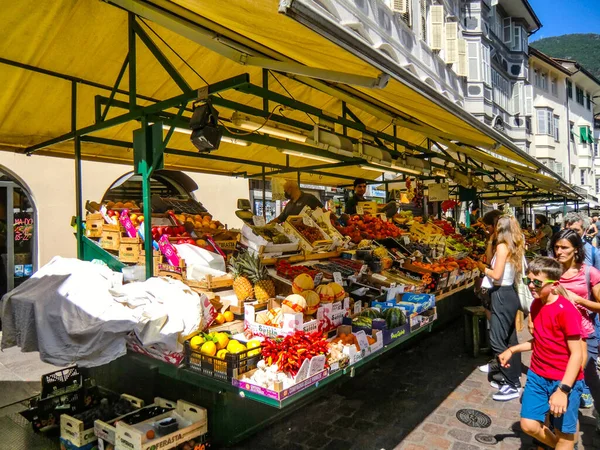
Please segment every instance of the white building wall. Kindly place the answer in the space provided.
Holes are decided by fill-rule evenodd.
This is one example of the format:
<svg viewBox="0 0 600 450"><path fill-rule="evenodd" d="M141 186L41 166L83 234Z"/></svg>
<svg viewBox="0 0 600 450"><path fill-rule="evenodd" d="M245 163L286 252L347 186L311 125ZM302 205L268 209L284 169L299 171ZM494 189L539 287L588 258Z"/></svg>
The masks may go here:
<svg viewBox="0 0 600 450"><path fill-rule="evenodd" d="M38 265L41 266L57 255L68 257L76 257L76 245L73 230L70 226L70 218L75 215L75 190L74 161L70 159L56 158L44 156L27 156L10 152L0 152L0 170L5 169L10 174L14 174L25 186L29 191L37 208L37 219ZM241 227L242 223L235 215L237 198L249 198L248 180L220 176L195 173L187 173L197 184L199 188L194 194L215 218L232 227ZM82 161L83 185L82 199L99 201L110 186L115 180L132 170L132 166L124 165Z"/></svg>

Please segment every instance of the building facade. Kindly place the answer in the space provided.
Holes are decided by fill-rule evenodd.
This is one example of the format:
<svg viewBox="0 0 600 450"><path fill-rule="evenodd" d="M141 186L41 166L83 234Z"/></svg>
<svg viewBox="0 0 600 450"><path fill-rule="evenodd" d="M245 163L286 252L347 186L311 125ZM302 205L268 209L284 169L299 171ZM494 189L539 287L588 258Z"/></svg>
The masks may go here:
<svg viewBox="0 0 600 450"><path fill-rule="evenodd" d="M541 24L526 0L478 0L464 3L464 34L467 46L468 72L466 87L466 109L487 124L505 133L518 146L525 151L529 151L528 126L532 111L532 88L529 82L529 67L528 42L529 36L540 28Z"/></svg>
<svg viewBox="0 0 600 450"><path fill-rule="evenodd" d="M600 191L600 161L598 157L597 134L594 124L594 116L600 112L600 105L596 105L594 97L600 94L600 81L576 62L568 60L552 58L530 47L530 81L534 88L534 113L532 119L531 135L532 145L531 153L552 170L559 174L589 200L597 201L597 195Z"/></svg>

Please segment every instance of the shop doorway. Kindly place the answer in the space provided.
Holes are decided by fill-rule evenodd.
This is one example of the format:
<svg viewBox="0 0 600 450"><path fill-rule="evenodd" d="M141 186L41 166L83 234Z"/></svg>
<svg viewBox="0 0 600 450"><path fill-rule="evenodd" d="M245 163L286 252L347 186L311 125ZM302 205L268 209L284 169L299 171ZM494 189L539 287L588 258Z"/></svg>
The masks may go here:
<svg viewBox="0 0 600 450"><path fill-rule="evenodd" d="M3 295L18 286L31 277L37 268L36 245L36 213L34 204L28 191L8 176L0 172L0 295Z"/></svg>

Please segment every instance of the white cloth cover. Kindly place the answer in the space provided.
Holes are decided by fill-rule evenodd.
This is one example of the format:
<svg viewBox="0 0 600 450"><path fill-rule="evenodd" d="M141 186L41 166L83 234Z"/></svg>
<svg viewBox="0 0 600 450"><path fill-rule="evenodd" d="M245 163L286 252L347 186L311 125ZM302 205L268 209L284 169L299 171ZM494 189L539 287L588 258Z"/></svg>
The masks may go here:
<svg viewBox="0 0 600 450"><path fill-rule="evenodd" d="M144 345L159 344L172 351L181 351L182 347L177 340L180 334L188 334L198 328L202 318L200 297L182 282L165 278L152 278L144 282L119 285L114 281L120 278L107 267L74 259L56 257L24 283L3 297L1 307L3 329L1 347L5 349L17 345L24 351L39 351L42 361L61 366L76 363L84 367L91 367L105 364L125 354L126 350L125 335L134 330Z"/></svg>

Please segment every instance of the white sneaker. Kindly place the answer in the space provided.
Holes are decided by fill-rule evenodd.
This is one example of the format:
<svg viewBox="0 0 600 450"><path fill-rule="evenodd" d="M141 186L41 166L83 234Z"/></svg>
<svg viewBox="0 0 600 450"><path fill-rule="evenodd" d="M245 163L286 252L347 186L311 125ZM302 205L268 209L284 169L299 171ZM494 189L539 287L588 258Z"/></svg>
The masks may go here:
<svg viewBox="0 0 600 450"><path fill-rule="evenodd" d="M492 396L493 400L500 401L508 401L514 399L519 398L521 389L513 387L507 384L502 386L498 392Z"/></svg>
<svg viewBox="0 0 600 450"><path fill-rule="evenodd" d="M490 365L489 363L478 367L479 371L480 371L484 373L489 373L490 371Z"/></svg>
<svg viewBox="0 0 600 450"><path fill-rule="evenodd" d="M494 380L490 382L490 386L495 389L500 390L503 385L504 387L504 384L501 384Z"/></svg>

